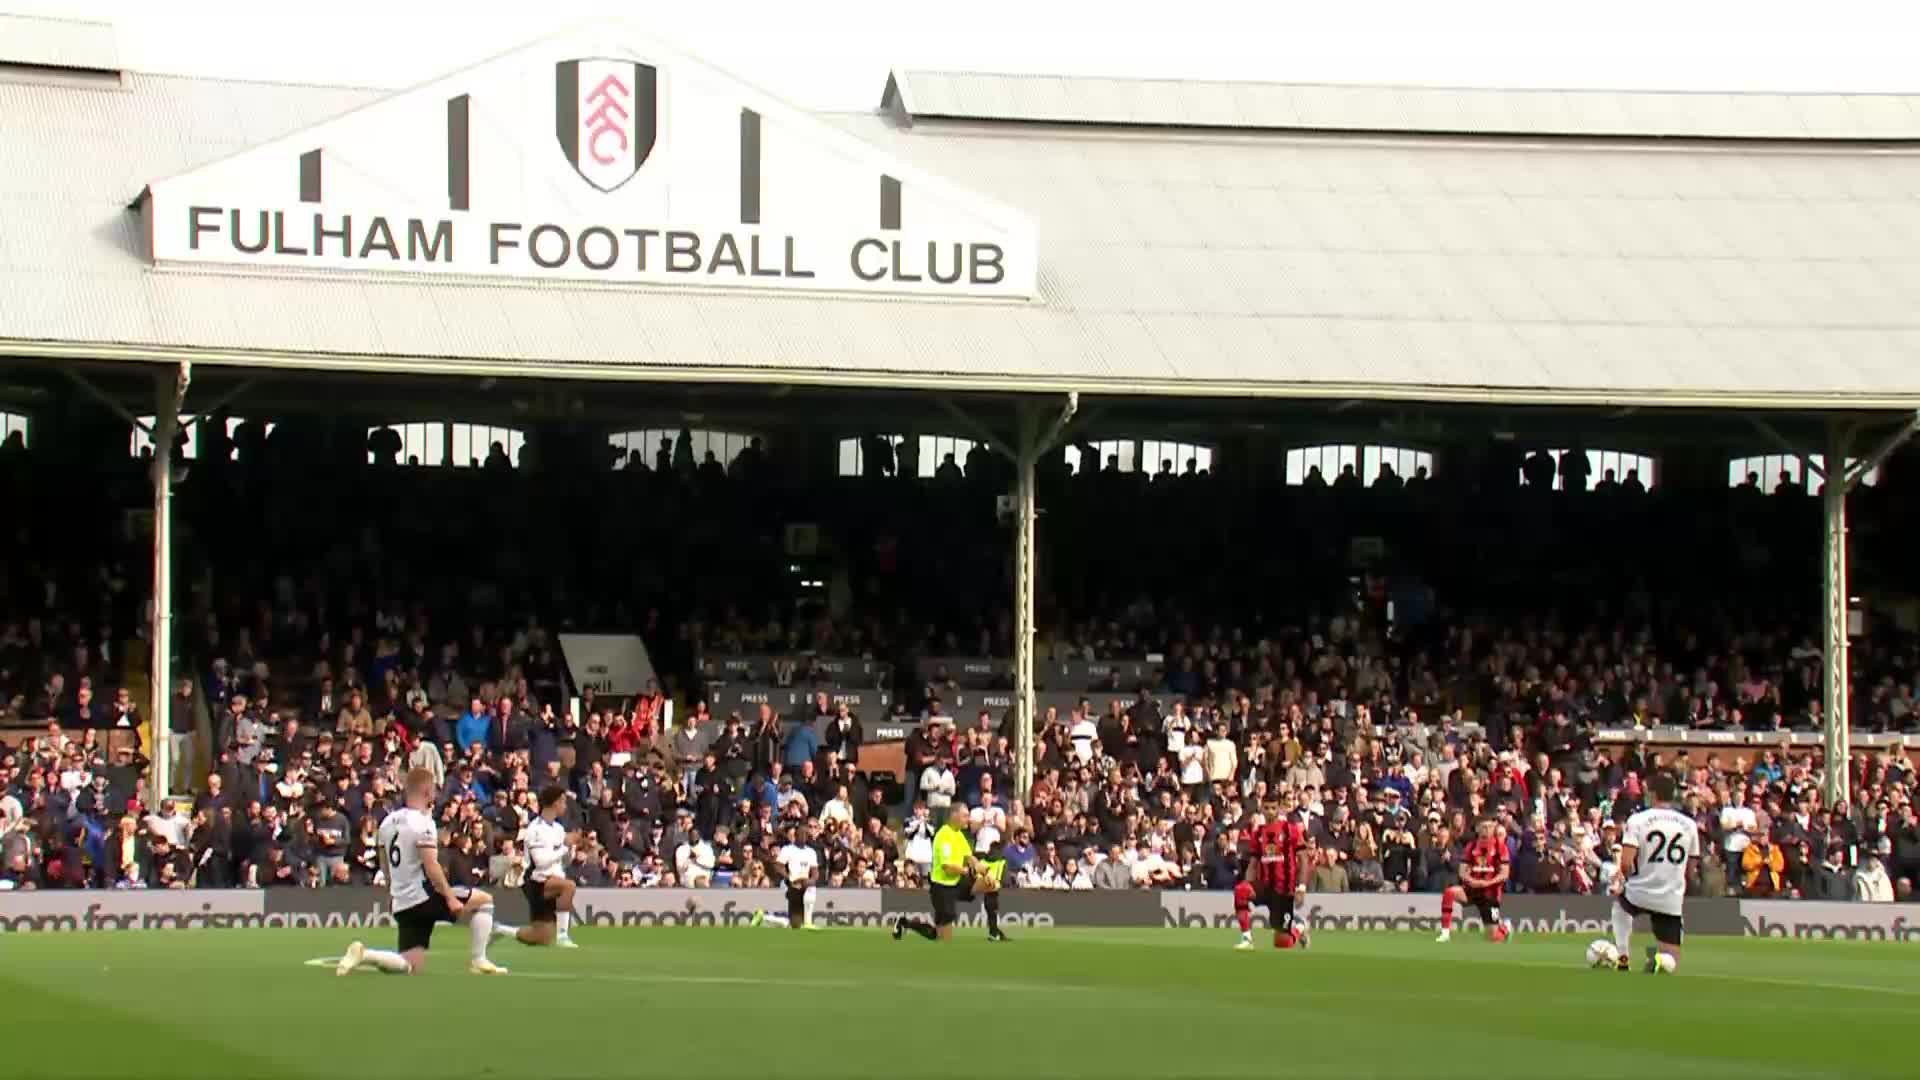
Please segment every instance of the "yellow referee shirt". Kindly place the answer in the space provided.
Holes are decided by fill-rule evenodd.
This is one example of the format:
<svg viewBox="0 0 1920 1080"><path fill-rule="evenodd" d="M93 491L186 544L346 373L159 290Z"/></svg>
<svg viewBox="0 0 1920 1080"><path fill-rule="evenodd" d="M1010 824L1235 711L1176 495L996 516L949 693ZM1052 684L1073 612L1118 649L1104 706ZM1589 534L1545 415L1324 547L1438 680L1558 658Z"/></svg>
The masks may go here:
<svg viewBox="0 0 1920 1080"><path fill-rule="evenodd" d="M934 883L942 885L956 885L964 878L964 870L958 874L949 871L950 866L964 867L973 854L969 839L964 831L949 825L943 825L938 831L934 839L934 850L930 876Z"/></svg>

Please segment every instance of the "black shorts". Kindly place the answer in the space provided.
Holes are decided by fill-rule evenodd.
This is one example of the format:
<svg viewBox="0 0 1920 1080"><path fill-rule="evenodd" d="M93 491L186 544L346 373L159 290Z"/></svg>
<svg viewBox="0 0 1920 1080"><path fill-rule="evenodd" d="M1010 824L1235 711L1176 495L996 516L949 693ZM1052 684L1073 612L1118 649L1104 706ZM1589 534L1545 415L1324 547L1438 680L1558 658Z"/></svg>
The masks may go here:
<svg viewBox="0 0 1920 1080"><path fill-rule="evenodd" d="M1678 948L1683 944L1684 920L1682 915L1669 914L1644 908L1632 902L1624 896L1617 896L1616 902L1620 909L1633 917L1645 915L1649 918L1656 942Z"/></svg>
<svg viewBox="0 0 1920 1080"><path fill-rule="evenodd" d="M545 883L528 878L523 884L522 891L530 910L529 921L550 923L557 922L558 903L556 899L545 895Z"/></svg>
<svg viewBox="0 0 1920 1080"><path fill-rule="evenodd" d="M1252 901L1253 905L1266 908L1268 913L1268 924L1271 929L1283 931L1292 929L1295 915L1296 894L1290 891L1284 892L1269 886L1261 886L1256 889L1256 893Z"/></svg>
<svg viewBox="0 0 1920 1080"><path fill-rule="evenodd" d="M962 894L968 889L967 884L963 882L952 884L931 883L930 888L931 900L936 927L953 925L957 920L959 904L971 896Z"/></svg>
<svg viewBox="0 0 1920 1080"><path fill-rule="evenodd" d="M803 883L789 883L786 888L786 895L789 918L796 921L804 918L804 903L808 885Z"/></svg>
<svg viewBox="0 0 1920 1080"><path fill-rule="evenodd" d="M457 920L441 894L434 892L422 903L394 913L393 917L397 928L397 950L403 954L414 949L429 949L435 925L441 923L455 923ZM471 893L471 888L456 885L453 889L455 896L464 902Z"/></svg>

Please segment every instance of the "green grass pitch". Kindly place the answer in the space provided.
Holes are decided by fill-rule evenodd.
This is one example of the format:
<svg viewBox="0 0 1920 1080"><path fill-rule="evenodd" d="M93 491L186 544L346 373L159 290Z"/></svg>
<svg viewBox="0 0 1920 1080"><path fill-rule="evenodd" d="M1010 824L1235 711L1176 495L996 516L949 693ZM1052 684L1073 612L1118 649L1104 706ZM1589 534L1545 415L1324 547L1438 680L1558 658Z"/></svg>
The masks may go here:
<svg viewBox="0 0 1920 1080"><path fill-rule="evenodd" d="M1529 938L1497 946L1469 936L1441 946L1422 934L1319 934L1311 952L1232 951L1233 935L1216 931L1028 929L1012 944L988 944L976 928L944 947L867 930L582 929L572 953L496 942L491 955L514 972L503 979L465 974L465 930L440 929L425 978L335 974L306 962L340 954L351 932L273 930L16 935L0 938L0 1076L19 1078L331 1078L589 1080L620 1077L1062 1077L1617 1078L1913 1077L1920 1074L1920 957L1899 945L1695 938L1676 977L1589 971L1581 964L1585 938Z"/></svg>

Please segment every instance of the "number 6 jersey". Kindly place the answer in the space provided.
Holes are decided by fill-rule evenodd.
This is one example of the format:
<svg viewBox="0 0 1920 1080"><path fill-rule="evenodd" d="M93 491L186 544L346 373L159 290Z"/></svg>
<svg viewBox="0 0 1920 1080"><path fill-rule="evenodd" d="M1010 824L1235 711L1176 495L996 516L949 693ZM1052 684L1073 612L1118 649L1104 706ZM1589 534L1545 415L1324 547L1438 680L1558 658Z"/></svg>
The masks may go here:
<svg viewBox="0 0 1920 1080"><path fill-rule="evenodd" d="M1627 822L1622 843L1636 848L1636 865L1626 868L1625 898L1642 909L1673 915L1681 915L1685 896L1689 858L1697 856L1699 849L1697 825L1690 817L1670 807L1655 807L1635 813Z"/></svg>
<svg viewBox="0 0 1920 1080"><path fill-rule="evenodd" d="M393 911L403 911L424 902L429 898L430 890L423 868L420 846L423 841L429 845L437 845L437 830L432 818L422 811L404 807L389 815L380 826L378 839L386 866Z"/></svg>

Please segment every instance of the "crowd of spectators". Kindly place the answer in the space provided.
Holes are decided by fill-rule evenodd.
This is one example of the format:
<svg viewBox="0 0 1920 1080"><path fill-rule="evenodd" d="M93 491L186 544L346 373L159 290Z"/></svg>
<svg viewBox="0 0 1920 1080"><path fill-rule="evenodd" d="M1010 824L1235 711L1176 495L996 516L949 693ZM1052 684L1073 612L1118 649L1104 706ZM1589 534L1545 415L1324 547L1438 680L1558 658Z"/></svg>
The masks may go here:
<svg viewBox="0 0 1920 1080"><path fill-rule="evenodd" d="M1618 823L1640 805L1650 769L1681 770L1709 852L1692 881L1696 894L1890 898L1920 881L1920 827L1911 804L1912 771L1898 748L1856 760L1853 805L1824 806L1818 787L1819 757L1758 748L1647 757L1640 745L1604 743L1603 731L1663 725L1775 727L1818 705L1803 669L1818 659L1787 633L1740 635L1708 650L1694 634L1455 626L1421 641L1392 642L1363 609L1294 631L1149 634L1146 607L1110 624L1066 629L1046 647L1084 656L1143 646L1164 650L1160 674L1133 694L1092 693L1037 720L1034 786L1016 791L1011 721L1004 711L949 717L934 686L905 743L905 783L858 767L869 721L822 692L796 714L713 715L697 693L671 698L657 685L630 702L562 701L553 641L536 622L436 639L423 615L374 618L335 637L325 632L302 691L285 691L247 629L226 638L230 652L178 686L168 720L179 750L194 751L194 695L207 699L213 766L188 797L151 800L143 789L144 751L114 729L136 712L121 691L95 706L91 674L45 673L45 728L0 757L0 887L311 887L378 883L374 835L410 766L434 771L449 873L456 882L514 886L526 869L518 837L541 787L559 782L576 794L566 819L582 836L570 875L587 886L756 886L776 879L771 854L789 834L819 847L826 885L912 886L924 881L934 829L955 802L972 810L978 847L1001 846L1018 888L1226 888L1239 872L1240 842L1267 792L1293 791L1310 829L1313 890L1434 893L1452 883L1473 821L1494 817L1512 849L1515 892L1583 893L1605 888L1618 850ZM1911 690L1887 670L1889 727L1912 720Z"/></svg>

